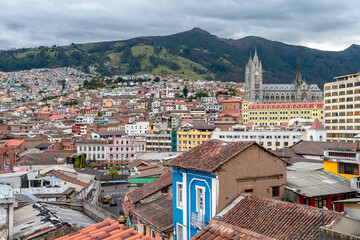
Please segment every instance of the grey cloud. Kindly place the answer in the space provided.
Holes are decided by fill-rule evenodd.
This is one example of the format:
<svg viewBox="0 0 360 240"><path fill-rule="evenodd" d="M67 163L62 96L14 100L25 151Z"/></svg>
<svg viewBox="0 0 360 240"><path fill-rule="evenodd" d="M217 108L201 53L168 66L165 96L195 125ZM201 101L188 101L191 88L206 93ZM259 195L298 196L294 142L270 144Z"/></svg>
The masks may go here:
<svg viewBox="0 0 360 240"><path fill-rule="evenodd" d="M191 29L196 26L204 29L220 37L237 39L244 36L253 35L291 44L301 44L334 49L345 48L353 43L359 44L360 35L355 30L360 24L360 10L358 1L330 1L266 0L250 1L228 0L185 0L181 1L155 0L150 1L140 0L125 1L119 0L64 0L60 1L52 0L18 0L14 1L0 1L0 49L27 47L42 45L58 45L99 41L121 40L141 36L165 35Z"/></svg>

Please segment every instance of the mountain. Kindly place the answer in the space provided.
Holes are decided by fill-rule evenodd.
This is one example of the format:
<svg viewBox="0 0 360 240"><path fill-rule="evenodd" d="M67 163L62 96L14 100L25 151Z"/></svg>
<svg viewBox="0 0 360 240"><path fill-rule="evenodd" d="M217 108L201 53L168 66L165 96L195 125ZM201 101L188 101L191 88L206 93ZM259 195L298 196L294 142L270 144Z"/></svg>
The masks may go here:
<svg viewBox="0 0 360 240"><path fill-rule="evenodd" d="M291 45L258 37L251 36L236 40L219 38L199 28L195 28L191 30L167 36L157 36L141 37L120 41L79 44L72 44L68 46L60 46L29 48L0 51L0 71L14 71L35 68L51 68L67 66L78 67L88 72L89 66L96 66L99 72L103 75L151 73L155 74L179 76L195 79L218 79L224 81L244 81L244 69L251 53L253 54L256 46L258 55L262 61L264 82L269 83L290 83L295 76L297 59L300 58L303 75L308 82L315 83L322 85L326 82L330 81L336 76L357 72L360 66L360 46L354 44L343 51L323 51L300 46Z"/></svg>

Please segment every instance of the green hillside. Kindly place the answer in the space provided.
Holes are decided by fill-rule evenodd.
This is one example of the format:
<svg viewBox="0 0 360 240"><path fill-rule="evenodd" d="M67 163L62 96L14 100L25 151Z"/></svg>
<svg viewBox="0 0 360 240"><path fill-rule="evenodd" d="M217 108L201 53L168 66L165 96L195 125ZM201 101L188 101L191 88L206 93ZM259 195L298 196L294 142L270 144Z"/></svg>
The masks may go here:
<svg viewBox="0 0 360 240"><path fill-rule="evenodd" d="M120 74L136 74L147 73L185 77L196 79L216 79L224 81L244 81L244 68L252 51L257 47L258 55L262 61L264 73L264 81L270 83L286 83L291 82L295 75L297 58L300 57L304 76L310 82L321 84L332 80L334 76L353 73L359 70L360 64L360 46L354 45L343 51L335 52L312 49L300 46L294 46L257 37L247 37L237 40L219 38L199 28L195 28L189 31L166 36L143 37L120 41L82 44L72 44L68 46L61 46L43 47L5 51L0 51L0 71L14 71L35 68L51 68L67 66L77 67L87 72L90 66L96 66L99 73L105 76Z"/></svg>

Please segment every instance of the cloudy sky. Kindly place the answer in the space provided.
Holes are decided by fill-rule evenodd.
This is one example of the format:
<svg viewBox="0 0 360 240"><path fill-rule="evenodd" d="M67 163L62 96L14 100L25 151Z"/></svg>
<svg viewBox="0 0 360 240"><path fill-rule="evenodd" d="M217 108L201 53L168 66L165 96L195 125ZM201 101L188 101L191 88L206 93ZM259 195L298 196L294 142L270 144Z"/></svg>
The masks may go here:
<svg viewBox="0 0 360 240"><path fill-rule="evenodd" d="M360 45L360 1L324 0L201 0L58 0L0 0L0 49L40 46L65 45L72 43L81 43L103 41L122 40L140 36L149 36L166 35L188 30L194 27L199 27L220 37L236 39L251 35L292 44L327 50L342 50L354 43Z"/></svg>

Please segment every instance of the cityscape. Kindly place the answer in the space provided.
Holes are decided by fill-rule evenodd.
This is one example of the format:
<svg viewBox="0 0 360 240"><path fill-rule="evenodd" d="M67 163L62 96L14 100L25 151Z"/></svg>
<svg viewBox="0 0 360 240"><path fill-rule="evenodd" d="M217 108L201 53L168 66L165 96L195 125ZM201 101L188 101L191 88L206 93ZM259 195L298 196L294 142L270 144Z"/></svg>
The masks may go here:
<svg viewBox="0 0 360 240"><path fill-rule="evenodd" d="M342 37L330 43L317 36L302 46L300 36L274 37L278 42L255 36L249 29L240 34L224 22L226 18L220 15L214 18L207 16L209 22L216 20L213 26L204 23L191 14L177 6L187 25L186 16L201 26L170 35L159 25L150 37L138 37L148 32L135 26L133 30L121 26L126 34L120 35L124 40L95 29L96 24L80 11L78 19L68 16L70 25L64 20L64 25L79 32L70 34L59 28L57 37L52 36L46 22L41 24L49 37L19 34L21 41L0 35L0 240L46 239L73 240L77 239L170 240L283 240L288 239L351 240L360 239L360 50L355 36L352 45L344 50L334 49ZM104 12L105 5L90 0L88 5L72 5L74 9L86 11L99 10L99 19L109 20ZM93 36L85 26L77 29L85 20L94 25ZM227 7L234 6L234 12L243 13L247 7L224 3ZM31 6L31 12L47 15L46 10ZM213 29L224 27L222 32L208 33L205 28ZM124 8L140 7L139 3L127 3ZM243 27L245 19L237 19L233 23ZM271 30L263 30L263 36L270 37ZM314 46L327 47L332 50L317 50ZM178 30L178 25L169 20L169 25ZM106 5L107 13L119 21ZM58 27L54 17L48 20ZM62 12L53 15L63 18ZM12 7L4 4L4 10ZM63 9L62 2L56 7Z"/></svg>

